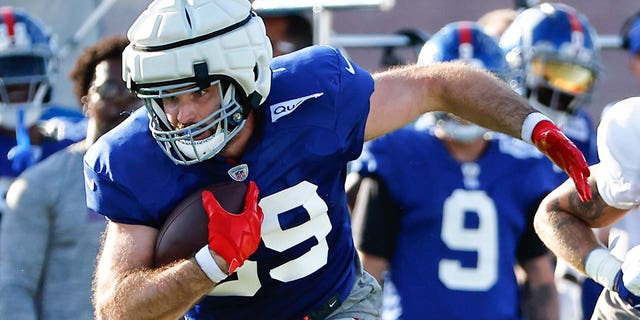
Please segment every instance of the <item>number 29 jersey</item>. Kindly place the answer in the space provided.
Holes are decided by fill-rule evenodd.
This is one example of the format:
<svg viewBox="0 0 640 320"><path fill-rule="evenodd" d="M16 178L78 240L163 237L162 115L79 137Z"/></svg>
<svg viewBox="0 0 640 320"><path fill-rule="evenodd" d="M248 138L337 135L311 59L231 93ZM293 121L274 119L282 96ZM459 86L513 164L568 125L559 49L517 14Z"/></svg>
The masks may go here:
<svg viewBox="0 0 640 320"><path fill-rule="evenodd" d="M362 150L365 123L369 109L369 98L373 90L373 81L369 73L357 67L335 49L325 46L316 46L274 59L272 63L272 86L268 99L257 112L258 129L254 133L242 158L236 164L217 157L205 162L188 166L175 165L163 153L149 132L146 110L139 110L121 125L105 135L90 149L85 157L88 208L115 222L150 226L159 229L172 209L180 200L201 187L244 175L257 183L260 191L259 204L263 210L262 241L257 251L232 275L220 284L187 313L188 319L301 319L316 307L336 295L344 300L351 290L355 276L354 258L355 254L344 186L347 162L356 158Z"/></svg>

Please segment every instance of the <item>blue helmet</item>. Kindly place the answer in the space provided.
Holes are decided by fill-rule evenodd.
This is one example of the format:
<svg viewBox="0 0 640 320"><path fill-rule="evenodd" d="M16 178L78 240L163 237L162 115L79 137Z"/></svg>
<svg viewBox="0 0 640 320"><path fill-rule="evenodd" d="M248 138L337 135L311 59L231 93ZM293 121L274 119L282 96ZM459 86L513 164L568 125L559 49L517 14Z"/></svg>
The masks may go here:
<svg viewBox="0 0 640 320"><path fill-rule="evenodd" d="M19 9L6 6L0 8L0 127L15 128L18 122L18 110L23 116L23 124L28 127L39 120L42 110L42 103L48 99L50 94L50 78L53 67L52 59L54 55L55 43L49 30L38 20Z"/></svg>
<svg viewBox="0 0 640 320"><path fill-rule="evenodd" d="M570 6L559 3L543 3L537 6L524 10L505 31L499 41L500 47L504 50L507 61L513 69L519 92L529 99L530 104L557 121L572 113L589 102L600 67L599 47L596 32L585 16Z"/></svg>
<svg viewBox="0 0 640 320"><path fill-rule="evenodd" d="M418 64L425 65L450 61L460 61L489 71L507 82L510 77L510 70L503 53L495 39L484 32L477 23L469 21L451 22L445 26L433 35L425 44L421 50L418 59ZM467 142L480 138L487 130L474 124L469 123L449 114L442 112L434 112L436 126L441 132L459 142Z"/></svg>
<svg viewBox="0 0 640 320"><path fill-rule="evenodd" d="M503 53L497 42L491 36L487 35L477 23L470 21L451 22L445 26L433 35L425 44L419 53L418 64L429 64L448 61L461 61L490 71L504 80L508 79L510 70Z"/></svg>

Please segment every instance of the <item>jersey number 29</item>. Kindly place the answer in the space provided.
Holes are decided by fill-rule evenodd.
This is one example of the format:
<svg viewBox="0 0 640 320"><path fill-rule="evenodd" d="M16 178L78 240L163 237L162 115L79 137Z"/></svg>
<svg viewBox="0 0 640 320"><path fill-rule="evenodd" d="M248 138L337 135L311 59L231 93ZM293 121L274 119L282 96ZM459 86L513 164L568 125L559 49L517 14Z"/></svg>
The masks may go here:
<svg viewBox="0 0 640 320"><path fill-rule="evenodd" d="M263 209L264 219L262 226L262 239L267 248L282 252L295 246L314 236L318 243L301 256L285 262L269 271L269 275L273 279L285 282L293 281L306 277L319 269L327 263L328 255L328 246L326 238L332 228L328 213L328 206L317 193L317 185L304 181L296 185L261 199L259 205ZM261 285L257 272L257 262L248 260L237 271L238 280L221 283L209 295L217 295L252 296L260 289ZM292 228L283 229L279 222L278 215L301 206L309 214L309 220Z"/></svg>

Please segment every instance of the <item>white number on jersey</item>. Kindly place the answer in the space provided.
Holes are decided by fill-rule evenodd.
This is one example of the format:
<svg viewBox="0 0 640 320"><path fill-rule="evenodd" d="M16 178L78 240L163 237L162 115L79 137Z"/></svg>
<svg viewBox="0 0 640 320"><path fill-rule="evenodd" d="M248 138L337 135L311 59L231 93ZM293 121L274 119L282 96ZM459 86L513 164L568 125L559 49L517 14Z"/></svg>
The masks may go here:
<svg viewBox="0 0 640 320"><path fill-rule="evenodd" d="M459 260L441 259L439 265L439 278L449 289L468 291L485 291L489 289L496 283L498 276L498 257L497 212L493 200L483 191L474 190L474 191L458 189L453 192L451 196L447 198L444 204L441 236L443 241L451 250L472 251L477 252L477 265L473 267L463 267ZM473 212L477 214L479 223L477 229L465 228L465 212Z"/></svg>
<svg viewBox="0 0 640 320"><path fill-rule="evenodd" d="M279 266L272 269L269 274L274 279L285 282L293 281L306 277L319 269L326 264L328 257L328 246L326 238L332 228L328 213L328 208L325 202L317 193L317 185L304 181L296 185L261 199L259 204L263 211L264 217L261 230L263 243L270 249L281 252L293 247L315 236L318 243L307 252L299 257L285 262ZM238 280L225 282L219 285L211 291L209 295L225 296L229 295L242 296L252 296L260 289L261 285L257 273L257 262L247 260L237 271ZM279 222L278 215L301 206L309 215L309 220L297 226L284 230Z"/></svg>

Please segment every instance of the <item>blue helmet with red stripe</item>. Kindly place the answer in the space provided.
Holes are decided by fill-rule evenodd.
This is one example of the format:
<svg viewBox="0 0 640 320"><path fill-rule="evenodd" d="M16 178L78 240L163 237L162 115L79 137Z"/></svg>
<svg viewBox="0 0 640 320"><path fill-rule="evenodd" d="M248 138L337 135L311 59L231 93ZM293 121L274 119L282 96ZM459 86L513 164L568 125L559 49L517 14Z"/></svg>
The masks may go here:
<svg viewBox="0 0 640 320"><path fill-rule="evenodd" d="M32 125L40 118L42 103L48 99L50 91L50 78L53 67L53 60L55 48L55 43L49 30L36 18L19 9L8 6L0 7L0 127L15 128L18 122L18 114L21 113L22 123L26 126Z"/></svg>
<svg viewBox="0 0 640 320"><path fill-rule="evenodd" d="M484 32L477 23L470 21L451 22L445 26L433 35L424 45L420 52L418 59L418 64L427 65L441 62L458 61L488 70L505 81L510 81L510 70L503 53L495 39ZM474 124L469 123L449 114L436 111L433 115L435 119L436 128L445 135L459 142L468 142L480 138L487 130Z"/></svg>
<svg viewBox="0 0 640 320"><path fill-rule="evenodd" d="M543 3L521 12L500 38L499 44L506 54L507 61L514 70L519 86L520 92L527 97L532 105L556 120L574 112L589 102L600 67L599 47L596 32L585 16L572 7L561 3Z"/></svg>
<svg viewBox="0 0 640 320"><path fill-rule="evenodd" d="M505 80L509 79L509 67L506 62L504 55L497 42L491 36L487 35L477 23L470 21L459 21L447 24L430 38L421 49L418 60L418 64L430 64L439 62L454 61L461 61L490 71L499 77Z"/></svg>

